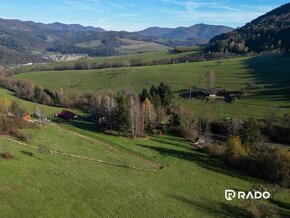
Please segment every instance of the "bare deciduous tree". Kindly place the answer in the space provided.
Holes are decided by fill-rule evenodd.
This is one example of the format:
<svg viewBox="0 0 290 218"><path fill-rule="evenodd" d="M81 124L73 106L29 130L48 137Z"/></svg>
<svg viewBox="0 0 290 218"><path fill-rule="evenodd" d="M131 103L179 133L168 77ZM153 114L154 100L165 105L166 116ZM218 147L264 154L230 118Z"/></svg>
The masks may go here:
<svg viewBox="0 0 290 218"><path fill-rule="evenodd" d="M216 84L216 76L215 71L211 70L208 74L208 82L207 86L208 84L208 89L214 89Z"/></svg>

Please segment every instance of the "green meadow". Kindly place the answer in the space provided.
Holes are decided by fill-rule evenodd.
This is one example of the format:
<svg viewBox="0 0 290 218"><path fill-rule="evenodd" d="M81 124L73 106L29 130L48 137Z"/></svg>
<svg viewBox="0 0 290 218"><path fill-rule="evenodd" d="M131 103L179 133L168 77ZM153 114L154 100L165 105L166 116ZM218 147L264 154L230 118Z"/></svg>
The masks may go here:
<svg viewBox="0 0 290 218"><path fill-rule="evenodd" d="M182 64L163 65L153 66L110 69L78 71L48 71L19 74L14 77L18 78L31 80L36 83L51 89L58 90L61 88L69 95L75 94L79 91L85 92L92 91L100 93L110 91L121 91L125 89L137 92L144 88L164 82L170 85L176 95L175 101L180 101L185 105L192 109L194 113L200 116L206 113L211 113L215 117L230 117L235 116L244 117L253 116L262 118L270 107L275 107L282 114L289 112L290 103L288 100L290 91L289 87L290 81L289 60L289 56L275 55L268 55L243 58ZM182 90L189 90L192 86L203 87L207 87L208 75L209 71L214 71L216 75L216 87L234 91L238 91L246 87L247 84L254 83L262 88L253 92L245 99L230 104L219 101L212 101L208 102L197 100L184 100L177 97Z"/></svg>
<svg viewBox="0 0 290 218"><path fill-rule="evenodd" d="M147 169L154 169L156 165L163 164L163 168L154 172L140 171L52 154L39 152L9 141L4 137L0 138L1 145L7 147L15 156L15 161L0 160L0 194L1 198L0 211L1 217L234 217L244 216L244 211L251 203L236 200L229 202L224 199L224 190L228 188L247 191L255 185L262 185L271 190L274 186L268 183L245 176L241 173L227 167L223 164L189 145L185 140L171 135L133 140L105 135L82 130L65 123L56 128L51 123L39 129L24 131L30 138L32 147L45 146L49 149L58 150L72 154L91 157L124 165L130 165ZM279 191L273 196L273 200L264 203L271 205L286 215L289 211L280 206L289 204L290 200L288 191ZM80 137L72 133L76 133L88 138Z"/></svg>
<svg viewBox="0 0 290 218"><path fill-rule="evenodd" d="M186 140L173 135L151 136L145 139L134 139L112 136L95 132L92 124L73 122L52 122L34 129L22 130L28 137L31 146L99 160L99 162L60 155L26 147L4 136L0 138L0 149L6 148L15 156L14 160L0 160L0 217L145 217L243 217L248 216L247 210L265 204L275 209L285 216L289 213L290 195L288 189L277 189L274 184L247 176L244 172L233 169L189 144ZM164 82L170 85L175 94L175 100L185 105L198 115L210 114L216 117L241 116L253 116L262 117L271 105L277 107L281 113L287 112L290 106L288 99L289 83L289 57L277 55L244 58L183 64L81 71L35 72L16 75L16 78L29 79L42 86L56 90L62 89L69 95L85 91L103 92L129 90L137 93L144 88ZM213 70L216 74L216 87L239 91L249 83L255 83L263 87L244 100L230 104L212 101L184 100L179 97L179 93L194 86L207 87L208 73ZM272 196L270 200L257 202L236 200L226 201L224 195L225 189L249 191L256 185L261 185L271 192ZM20 102L30 114L35 111L36 104L18 99L9 91L0 88L0 96ZM47 116L62 110L60 108L38 105ZM144 170L135 170L127 166Z"/></svg>
<svg viewBox="0 0 290 218"><path fill-rule="evenodd" d="M200 51L200 47L194 47L189 49L191 50L180 53L172 53L167 50L165 51L161 51L145 52L139 51L139 53L137 54L131 54L132 52L133 51L128 48L126 51L123 47L119 48L126 52L130 54L124 55L104 57L90 58L92 57L82 58L79 60L52 62L54 63L48 63L44 65L46 69L54 69L57 67L62 67L72 69L74 68L75 64L80 62L88 64L88 65L93 64L109 64L129 62L130 63L136 61L150 62L151 61L161 61L159 60L167 59L183 57L193 54L199 53ZM41 68L42 65L34 65L32 66L24 66L20 69L25 70L25 72L30 71L35 71L35 68ZM135 45L133 46L137 46L139 45ZM143 48L138 48L141 49Z"/></svg>

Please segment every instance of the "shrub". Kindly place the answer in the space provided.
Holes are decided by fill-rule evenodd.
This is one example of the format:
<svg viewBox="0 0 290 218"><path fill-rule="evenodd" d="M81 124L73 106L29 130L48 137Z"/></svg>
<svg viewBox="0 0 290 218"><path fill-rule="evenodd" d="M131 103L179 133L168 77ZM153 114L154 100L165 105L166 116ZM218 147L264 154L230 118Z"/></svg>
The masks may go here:
<svg viewBox="0 0 290 218"><path fill-rule="evenodd" d="M10 152L8 149L3 149L3 150L0 154L2 158L6 160L10 160L14 159L14 157Z"/></svg>
<svg viewBox="0 0 290 218"><path fill-rule="evenodd" d="M248 146L252 146L257 143L260 139L261 138L260 125L258 121L253 118L250 118L244 122L243 129L241 132L241 139L242 143Z"/></svg>
<svg viewBox="0 0 290 218"><path fill-rule="evenodd" d="M290 187L290 154L287 150L279 149L272 154L272 159L267 161L269 161L272 163L273 171L271 177L275 180L273 181L277 181L284 187Z"/></svg>
<svg viewBox="0 0 290 218"><path fill-rule="evenodd" d="M249 203L245 205L245 211L248 215L249 217L258 218L262 218L267 217L271 218L272 217L279 217L277 212L275 208L271 205L270 204L259 201L250 201Z"/></svg>
<svg viewBox="0 0 290 218"><path fill-rule="evenodd" d="M226 151L226 150L225 146L221 145L209 144L206 147L206 151L210 154L215 157L225 157Z"/></svg>
<svg viewBox="0 0 290 218"><path fill-rule="evenodd" d="M21 141L27 142L28 143L29 141L27 136L19 130L17 129L12 129L9 131L9 135L10 135L16 138Z"/></svg>
<svg viewBox="0 0 290 218"><path fill-rule="evenodd" d="M239 136L234 136L236 137L230 137L227 142L226 145L226 154L228 159L232 161L235 161L245 157L247 155L247 151L246 150L243 146L241 142L241 140Z"/></svg>

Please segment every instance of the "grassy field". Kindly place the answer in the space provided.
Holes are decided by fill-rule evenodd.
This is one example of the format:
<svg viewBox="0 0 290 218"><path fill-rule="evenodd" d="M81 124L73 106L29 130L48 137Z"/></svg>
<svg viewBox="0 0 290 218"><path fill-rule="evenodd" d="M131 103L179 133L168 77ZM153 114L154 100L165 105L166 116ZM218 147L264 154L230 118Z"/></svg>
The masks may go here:
<svg viewBox="0 0 290 218"><path fill-rule="evenodd" d="M43 153L11 141L5 136L0 137L0 148L7 148L15 156L15 160L0 160L0 217L142 217L245 217L245 210L258 203L235 200L229 202L224 199L224 190L229 189L249 191L254 185L262 185L273 194L272 199L264 203L276 208L285 214L289 214L290 197L289 190L277 190L273 184L246 176L245 173L232 169L189 144L186 140L172 135L157 136L134 140L97 133L90 128L90 124L76 123L51 123L32 130L24 130L30 141L31 146L42 147L84 157L89 157L119 165L115 166L55 154ZM287 111L290 105L288 100L289 64L288 57L276 56L257 57L197 63L87 71L38 72L16 75L17 78L31 79L37 83L53 89L64 88L67 94L72 94L78 90L104 92L111 90L115 91L127 88L138 92L141 88L157 85L162 81L168 83L178 96L179 90L188 89L194 85L207 86L207 73L214 69L217 79L217 86L233 90L239 90L252 81L265 87L247 99L233 104L213 102L189 101L176 98L176 101L181 101L198 114L202 115L211 112L216 116L228 116L233 115L242 116L253 115L262 116L270 105L280 106L281 113ZM33 112L36 104L18 99L10 92L0 88L0 96L18 101L26 107L28 112ZM40 105L47 116L62 109ZM146 170L142 171L125 168L131 166ZM162 169L156 170L163 165Z"/></svg>
<svg viewBox="0 0 290 218"><path fill-rule="evenodd" d="M262 56L215 61L211 61L194 63L156 66L110 69L81 71L43 72L35 72L17 75L16 78L28 79L49 88L57 90L62 87L68 95L80 91L88 91L105 92L110 90L115 91L119 91L125 88L137 92L141 89L153 85L158 85L161 81L169 84L178 97L179 91L186 90L193 86L207 87L208 73L213 70L216 75L216 87L239 91L246 87L247 83L255 83L263 87L245 99L232 104L221 102L204 102L197 100L182 100L177 97L175 101L181 101L190 108L198 115L203 115L210 112L215 117L230 117L234 116L245 117L250 116L263 117L270 107L276 107L281 114L288 112L290 107L289 94L290 75L289 66L289 56L275 55L269 55L267 56Z"/></svg>
<svg viewBox="0 0 290 218"><path fill-rule="evenodd" d="M171 49L170 48L164 45L152 42L136 41L137 40L125 39L121 39L121 41L122 41L128 44L129 45L122 46L117 49L118 50L120 54L133 54L143 52L169 52L167 51Z"/></svg>
<svg viewBox="0 0 290 218"><path fill-rule="evenodd" d="M87 156L125 165L132 165L149 169L155 164L164 164L164 168L155 172L143 172L50 154L38 152L9 141L4 137L0 137L0 144L8 148L17 159L9 161L0 160L0 217L7 217L199 217L240 217L244 215L243 209L247 206L247 202L236 200L229 202L224 199L224 190L228 188L249 191L254 185L261 184L271 189L272 185L245 176L240 173L229 168L192 147L185 140L173 136L151 137L147 139L132 140L95 133L64 124L59 125L60 129L51 124L36 130L24 130L30 138L32 146L41 146L78 155ZM280 191L273 196L277 204L289 204L290 198L288 191ZM67 130L89 137L85 139L69 132ZM279 208L286 213L286 209Z"/></svg>
<svg viewBox="0 0 290 218"><path fill-rule="evenodd" d="M152 42L141 41L137 40L122 38L117 38L121 41L127 44L116 48L116 49L121 55L134 54L141 52L167 52L170 48L164 45L158 43ZM96 47L101 45L102 44L101 40L92 40L94 41L90 41L79 43L76 44L77 47L90 48Z"/></svg>
<svg viewBox="0 0 290 218"><path fill-rule="evenodd" d="M104 63L109 64L127 62L131 62L137 60L150 61L157 60L155 61L166 59L182 57L201 52L199 47L195 47L190 51L174 54L167 51L153 52L147 52L136 54L131 54L115 56L108 57L88 58L83 59L75 61L62 61L45 64L45 67L49 69L53 69L56 67L63 66L67 68L73 68L77 62L81 61L86 63L89 64L97 63L98 64L102 64ZM33 66L28 66L20 67L26 71L31 71L34 69L33 68L41 66L42 65L37 65Z"/></svg>
<svg viewBox="0 0 290 218"><path fill-rule="evenodd" d="M89 42L77 43L76 46L78 47L89 48L96 47L100 45L101 45L101 40L94 40Z"/></svg>

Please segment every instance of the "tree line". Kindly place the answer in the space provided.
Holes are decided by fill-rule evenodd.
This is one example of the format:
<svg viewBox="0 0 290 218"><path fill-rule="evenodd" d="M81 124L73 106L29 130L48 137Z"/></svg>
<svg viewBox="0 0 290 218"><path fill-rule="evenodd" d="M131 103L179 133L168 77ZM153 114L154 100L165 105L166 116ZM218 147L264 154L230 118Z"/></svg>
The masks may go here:
<svg viewBox="0 0 290 218"><path fill-rule="evenodd" d="M115 61L113 63L109 62L87 61L84 59L77 61L73 63L58 63L54 65L48 65L50 64L42 65L44 64L35 65L29 68L25 67L20 67L12 69L11 73L17 74L29 72L40 71L53 71L76 70L91 70L111 68L133 67L144 66L164 65L173 64L186 63L195 62L199 62L213 60L220 60L229 58L238 57L239 55L232 53L213 53L209 54L201 54L187 55L179 57L173 57L160 59L150 60L144 60L141 58L136 58L131 60Z"/></svg>

